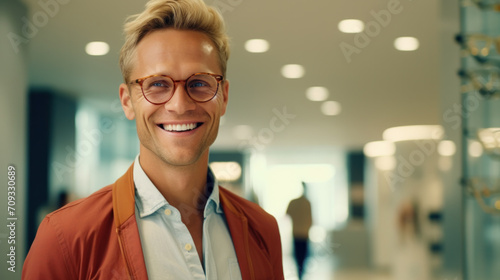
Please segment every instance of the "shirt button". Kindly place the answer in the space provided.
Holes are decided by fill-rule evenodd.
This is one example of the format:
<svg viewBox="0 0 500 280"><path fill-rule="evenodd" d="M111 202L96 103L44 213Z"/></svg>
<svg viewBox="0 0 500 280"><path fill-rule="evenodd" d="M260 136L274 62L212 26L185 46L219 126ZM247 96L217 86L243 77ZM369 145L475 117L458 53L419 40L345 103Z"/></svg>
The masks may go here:
<svg viewBox="0 0 500 280"><path fill-rule="evenodd" d="M187 243L184 248L185 248L186 251L190 251L192 249L192 245L188 243Z"/></svg>
<svg viewBox="0 0 500 280"><path fill-rule="evenodd" d="M163 212L168 216L170 216L172 212L170 209L167 209Z"/></svg>

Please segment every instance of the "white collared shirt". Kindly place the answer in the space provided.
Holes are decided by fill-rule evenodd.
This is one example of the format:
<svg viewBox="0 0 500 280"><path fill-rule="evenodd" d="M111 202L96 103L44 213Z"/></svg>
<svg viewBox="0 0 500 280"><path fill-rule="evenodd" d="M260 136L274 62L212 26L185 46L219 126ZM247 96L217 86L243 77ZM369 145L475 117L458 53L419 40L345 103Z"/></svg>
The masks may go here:
<svg viewBox="0 0 500 280"><path fill-rule="evenodd" d="M177 279L201 279L205 280L242 279L234 247L224 213L219 201L219 188L212 171L208 168L207 185L207 200L204 211L203 232L203 251L204 267L202 265L189 230L181 220L180 212L165 199L147 176L140 165L138 155L134 165L133 176L136 190L135 195L135 213L148 276L150 280ZM193 193L193 198L197 194Z"/></svg>

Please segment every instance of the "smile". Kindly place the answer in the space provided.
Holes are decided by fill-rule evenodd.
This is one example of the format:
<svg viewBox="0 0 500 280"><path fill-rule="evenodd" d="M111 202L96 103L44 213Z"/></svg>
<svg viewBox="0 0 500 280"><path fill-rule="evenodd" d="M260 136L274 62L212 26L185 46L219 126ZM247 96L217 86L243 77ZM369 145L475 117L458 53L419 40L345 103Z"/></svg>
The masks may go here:
<svg viewBox="0 0 500 280"><path fill-rule="evenodd" d="M165 124L159 124L158 126L164 130L166 131L173 132L180 132L189 131L193 130L202 125L202 123L193 123L189 124L169 124L163 125Z"/></svg>

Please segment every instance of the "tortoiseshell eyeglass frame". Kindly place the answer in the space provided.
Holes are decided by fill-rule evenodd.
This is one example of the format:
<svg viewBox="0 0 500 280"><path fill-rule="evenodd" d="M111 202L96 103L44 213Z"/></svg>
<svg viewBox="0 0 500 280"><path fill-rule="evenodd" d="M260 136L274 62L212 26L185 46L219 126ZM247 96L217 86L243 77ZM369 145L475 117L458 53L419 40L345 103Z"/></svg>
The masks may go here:
<svg viewBox="0 0 500 280"><path fill-rule="evenodd" d="M177 83L184 82L184 88L188 96L194 101L200 103L205 103L213 99L217 95L220 84L224 79L222 75L210 73L203 72L199 72L191 75L186 79L182 80L176 80L171 77L167 75L157 74L151 75L137 79L133 80L128 84L132 85L136 83L140 85L142 94L146 100L152 104L157 105L161 105L167 103L173 97ZM149 100L144 92L143 87L143 82L147 79L153 77L165 77L171 79L174 83L174 87L172 95L164 102L153 102ZM215 78L217 82L217 88L214 94L211 98L207 100L199 101L193 98L189 93L186 82L194 76L197 75L207 75L211 76Z"/></svg>

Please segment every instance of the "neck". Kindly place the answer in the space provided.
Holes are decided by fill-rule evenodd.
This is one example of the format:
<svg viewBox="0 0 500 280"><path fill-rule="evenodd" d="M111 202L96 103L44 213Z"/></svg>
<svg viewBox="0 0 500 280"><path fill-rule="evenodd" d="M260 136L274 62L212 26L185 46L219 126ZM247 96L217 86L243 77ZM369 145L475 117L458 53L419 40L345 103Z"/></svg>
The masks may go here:
<svg viewBox="0 0 500 280"><path fill-rule="evenodd" d="M140 154L139 161L143 170L155 186L170 204L178 209L183 216L193 214L202 215L208 196L206 193L208 158L208 149L195 163L185 166L175 166L167 163L159 158L147 149L141 149Z"/></svg>

